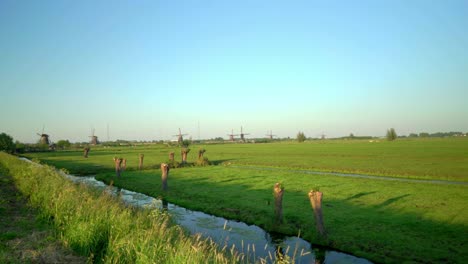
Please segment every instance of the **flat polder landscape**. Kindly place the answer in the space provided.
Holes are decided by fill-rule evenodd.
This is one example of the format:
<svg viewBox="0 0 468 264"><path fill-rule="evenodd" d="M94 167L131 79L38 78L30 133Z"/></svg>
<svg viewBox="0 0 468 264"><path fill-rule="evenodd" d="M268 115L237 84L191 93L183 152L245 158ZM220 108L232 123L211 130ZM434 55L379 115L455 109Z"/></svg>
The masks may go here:
<svg viewBox="0 0 468 264"><path fill-rule="evenodd" d="M108 1L4 1L0 2L0 251L0 263L162 263L264 264L305 263L323 264L418 263L468 263L468 33L468 0L432 1L417 0L367 1L246 1Z"/></svg>
<svg viewBox="0 0 468 264"><path fill-rule="evenodd" d="M96 175L96 179L130 190L161 198L169 202L191 209L260 226L266 230L292 236L299 235L314 244L321 244L377 262L461 262L468 257L467 252L468 213L466 209L468 197L468 141L465 137L452 138L402 139L394 141L378 140L316 140L300 143L292 141L255 144L249 143L191 144L186 166L169 170L169 188L166 192L162 190L160 163L169 161L169 153L175 152L175 160L181 160L180 147L161 144L139 144L117 147L91 147L88 158L84 158L82 150L73 150L24 154L28 158L65 169L74 175ZM315 230L313 212L307 195L310 190L318 190L323 193L323 214L327 237L325 241ZM273 186L278 182L284 187L283 210L283 222L276 225L273 204ZM118 179L114 171L114 156L127 159L126 169ZM210 166L195 166L199 149L205 149L204 157L210 161ZM143 170L138 169L139 154L144 154Z"/></svg>

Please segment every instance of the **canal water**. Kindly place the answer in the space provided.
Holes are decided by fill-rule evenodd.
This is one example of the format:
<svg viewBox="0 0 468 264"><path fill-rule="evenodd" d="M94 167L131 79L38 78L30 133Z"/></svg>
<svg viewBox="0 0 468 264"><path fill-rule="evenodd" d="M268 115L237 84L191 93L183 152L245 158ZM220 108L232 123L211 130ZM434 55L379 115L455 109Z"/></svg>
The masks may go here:
<svg viewBox="0 0 468 264"><path fill-rule="evenodd" d="M106 189L119 196L127 203L135 206L144 207L157 208L168 211L176 223L188 230L192 234L200 234L205 238L210 238L221 247L226 246L229 250L234 246L237 251L246 255L251 259L263 259L271 263L275 258L275 253L279 250L285 255L295 259L295 263L343 263L366 264L371 263L370 261L344 253L320 247L313 246L308 242L298 237L275 236L254 225L248 225L242 222L231 220L197 211L193 211L143 194L107 185L93 177L79 177L65 174L66 177L77 183L83 183L101 189Z"/></svg>
<svg viewBox="0 0 468 264"><path fill-rule="evenodd" d="M371 262L365 259L341 252L318 246L313 246L308 242L298 237L293 237L273 235L259 227L254 225L248 225L242 222L218 217L197 211L193 211L146 195L113 186L109 186L91 176L85 177L79 177L67 174L59 171L65 177L78 184L82 183L100 190L104 190L109 191L113 194L120 197L128 204L139 207L156 208L163 210L167 210L177 224L183 227L192 234L199 234L204 238L209 238L221 247L226 246L229 250L233 247L240 253L247 255L249 259L263 260L269 263L275 259L276 252L280 251L283 255L287 255L297 263L332 264L344 263L357 264L370 264ZM32 163L29 159L23 158L18 159Z"/></svg>

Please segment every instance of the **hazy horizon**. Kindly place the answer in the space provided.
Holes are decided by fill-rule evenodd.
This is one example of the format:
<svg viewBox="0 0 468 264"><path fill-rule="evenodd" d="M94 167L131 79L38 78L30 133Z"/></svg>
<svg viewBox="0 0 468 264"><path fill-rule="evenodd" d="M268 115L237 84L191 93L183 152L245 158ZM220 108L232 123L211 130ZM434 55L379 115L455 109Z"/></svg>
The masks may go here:
<svg viewBox="0 0 468 264"><path fill-rule="evenodd" d="M88 141L92 128L101 140L107 140L107 125L110 140L169 140L175 138L179 128L194 139L227 138L232 129L239 135L241 125L251 138L264 137L270 130L279 137L295 137L298 131L303 131L307 137L341 137L352 133L356 136L384 136L387 129L394 128L399 135L456 131L468 133L468 50L468 1L326 1L290 1L286 2L266 1L202 1L137 1L56 1L22 2L0 1L0 130L23 142L36 142L43 126L54 142L64 138L74 142Z"/></svg>

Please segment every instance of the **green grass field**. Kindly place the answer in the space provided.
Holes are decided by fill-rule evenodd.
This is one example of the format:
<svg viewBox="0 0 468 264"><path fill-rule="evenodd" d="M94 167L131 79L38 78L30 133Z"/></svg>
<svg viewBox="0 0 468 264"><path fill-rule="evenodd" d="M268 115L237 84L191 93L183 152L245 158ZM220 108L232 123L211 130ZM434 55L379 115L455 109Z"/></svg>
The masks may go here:
<svg viewBox="0 0 468 264"><path fill-rule="evenodd" d="M244 165L266 166L339 172L346 172L409 178L450 180L455 181L468 181L468 138L450 138L436 139L404 139L391 142L383 140L370 142L366 140L336 140L314 141L302 143L290 142L259 144L230 144L192 145L188 158L189 162L196 160L198 148L205 148L207 151L205 155L217 163L226 163ZM58 167L64 167L76 174L93 174L113 169L112 158L117 155L128 159L128 168L137 168L139 152L145 154L145 163L147 168L154 167L167 160L169 152L175 152L176 158L180 160L180 149L176 147L168 147L164 145L127 147L117 148L107 148L95 147L91 150L89 159L82 158L82 151L72 151L26 154L30 158L37 158Z"/></svg>
<svg viewBox="0 0 468 264"><path fill-rule="evenodd" d="M466 246L468 242L468 213L467 209L468 193L468 186L441 185L422 183L391 182L379 180L361 179L295 173L263 171L216 166L212 167L175 169L170 171L167 194L161 191L161 175L159 170L125 172L122 179L116 179L113 173L100 174L97 178L108 182L113 181L115 185L157 197L163 197L170 202L189 208L258 225L268 230L294 235L300 233L307 240L314 242L320 241L315 233L313 216L307 193L310 189L319 188L324 194L324 208L325 224L334 248L368 258L377 262L413 261L430 263L451 262L461 262L468 257ZM281 182L285 187L283 206L285 223L276 228L273 223L274 218L272 189L275 182Z"/></svg>
<svg viewBox="0 0 468 264"><path fill-rule="evenodd" d="M333 247L378 262L392 263L411 262L438 263L444 262L461 263L468 258L468 186L391 181L308 174L288 170L288 168L357 173L419 179L435 179L468 182L468 140L463 138L442 139L382 141L378 142L360 141L316 141L303 143L231 144L192 146L188 161L194 161L199 148L206 148L205 156L220 166L182 168L170 170L168 193L161 192L159 163L168 160L168 153L173 150L178 158L181 151L174 147L158 146L108 149L93 148L88 159L81 157L81 151L30 154L26 155L66 169L73 173L88 174L100 173L97 177L108 181L113 180L115 185L141 192L157 197L161 196L169 201L185 207L260 225L268 230L294 235L300 232L305 239L314 242L320 242L315 235L313 217L306 192L317 187L324 193L324 209L325 224ZM272 190L274 182L280 182L285 186L284 213L285 223L279 227L273 225ZM112 156L128 158L128 170L124 172L122 179L114 179ZM145 154L146 170L140 172L135 170L140 152ZM261 171L248 166L240 168L230 164L282 168L278 170Z"/></svg>

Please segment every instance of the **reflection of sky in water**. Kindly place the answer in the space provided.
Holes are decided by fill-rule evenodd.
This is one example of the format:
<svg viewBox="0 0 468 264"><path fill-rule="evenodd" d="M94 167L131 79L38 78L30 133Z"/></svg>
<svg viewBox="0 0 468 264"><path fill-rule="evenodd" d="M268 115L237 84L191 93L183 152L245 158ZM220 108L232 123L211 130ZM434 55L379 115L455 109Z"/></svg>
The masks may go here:
<svg viewBox="0 0 468 264"><path fill-rule="evenodd" d="M182 207L168 203L164 203L160 200L148 196L143 194L114 187L110 187L92 177L79 177L67 175L65 176L77 183L84 183L102 189L106 189L115 195L119 195L124 201L132 205L139 206L162 208L166 208L175 221L193 234L199 233L204 237L209 237L221 247L226 246L229 250L234 245L238 252L248 255L250 259L254 258L262 258L272 263L270 256L274 259L276 251L279 249L282 253L295 258L296 263L351 263L355 264L372 263L364 259L355 257L351 255L334 251L325 250L316 248L312 249L310 243L297 237L288 237L272 238L271 235L259 227L206 214L202 212L188 210Z"/></svg>

